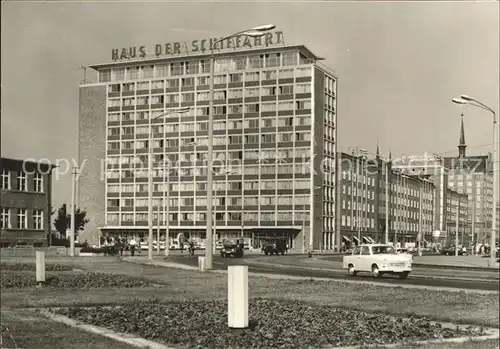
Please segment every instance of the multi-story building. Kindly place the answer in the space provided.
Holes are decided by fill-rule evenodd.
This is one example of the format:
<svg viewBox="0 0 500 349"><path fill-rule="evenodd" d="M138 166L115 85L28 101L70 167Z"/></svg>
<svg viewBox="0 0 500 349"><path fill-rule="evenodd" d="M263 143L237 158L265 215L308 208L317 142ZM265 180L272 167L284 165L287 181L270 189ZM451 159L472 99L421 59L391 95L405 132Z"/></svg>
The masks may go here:
<svg viewBox="0 0 500 349"><path fill-rule="evenodd" d="M47 163L40 163L32 161L4 158L0 158L0 168L2 180L0 210L0 227L1 231L0 244L3 247L18 245L26 245L39 246L48 244L47 235L50 231L51 207L52 170L54 166Z"/></svg>
<svg viewBox="0 0 500 349"><path fill-rule="evenodd" d="M497 203L496 212L496 221L497 227L496 231L499 232L500 232L500 202ZM497 239L498 241L498 238Z"/></svg>
<svg viewBox="0 0 500 349"><path fill-rule="evenodd" d="M446 219L446 227L447 225L446 233L442 242L448 245L454 245L457 237L460 245L467 245L471 242L470 229L468 218L468 198L467 194L457 192L451 189L447 189ZM458 228L458 238L457 235L457 226Z"/></svg>
<svg viewBox="0 0 500 349"><path fill-rule="evenodd" d="M458 157L448 157L444 159L447 168L450 169L448 176L448 186L461 193L467 194L469 199L468 209L469 209L468 217L474 237L474 241L480 243L489 243L490 239L491 227L493 211L493 164L491 154L487 155L467 156L463 119L462 117L458 150Z"/></svg>
<svg viewBox="0 0 500 349"><path fill-rule="evenodd" d="M388 224L389 242L401 246L414 247L420 231L422 235L422 241L431 243L434 217L434 184L427 179L403 174L400 170L392 168L391 159L381 160L377 148L377 154L371 158L365 154L361 156L339 153L337 157L339 163L339 212L338 216L340 221L338 225L342 241L347 244L356 243L385 242L386 222L386 205L387 199L389 209ZM422 205L422 220L420 220L420 209ZM387 198L386 191L387 184L389 189Z"/></svg>
<svg viewBox="0 0 500 349"><path fill-rule="evenodd" d="M334 241L335 211L336 100L337 78L320 63L321 59L304 46L255 47L250 50L215 51L213 141L214 167L215 225L218 239L237 236L251 239L256 248L263 238L286 236L292 249L312 245L316 250L324 241ZM205 161L208 149L208 130L210 62L208 52L198 52L185 55L117 61L90 66L98 73L99 82L81 84L80 92L79 158L88 160L79 177L80 206L86 206L89 220L82 235L94 242L99 230L105 234L124 234L147 238L148 224L148 133L152 126L154 155L153 162L154 223L160 228L160 239L164 240L168 224L170 239L180 232L192 238L204 238L206 229L207 177ZM157 117L171 109L190 107L188 112Z"/></svg>
<svg viewBox="0 0 500 349"><path fill-rule="evenodd" d="M394 169L399 171L407 176L421 178L425 178L432 183L434 187L433 210L433 231L440 232L440 237L443 238L447 229L446 210L448 187L448 171L444 165L443 158L437 155L425 154L421 156L404 156L398 159L393 160L392 165Z"/></svg>

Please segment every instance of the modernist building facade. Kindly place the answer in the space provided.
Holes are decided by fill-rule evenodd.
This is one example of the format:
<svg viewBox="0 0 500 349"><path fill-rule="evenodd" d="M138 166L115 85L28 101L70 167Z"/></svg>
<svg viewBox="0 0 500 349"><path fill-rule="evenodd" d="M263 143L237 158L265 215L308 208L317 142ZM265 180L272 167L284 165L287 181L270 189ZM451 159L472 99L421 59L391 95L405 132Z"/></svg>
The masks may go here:
<svg viewBox="0 0 500 349"><path fill-rule="evenodd" d="M50 231L51 209L52 171L53 165L9 158L0 158L1 185L0 222L0 246L5 247L20 245L43 246L48 244L47 235Z"/></svg>
<svg viewBox="0 0 500 349"><path fill-rule="evenodd" d="M471 226L468 217L468 206L469 202L468 195L464 193L460 193L449 188L447 190L446 219L446 231L445 238L440 240L447 245L455 245L458 231L458 241L460 245L469 245L471 242Z"/></svg>
<svg viewBox="0 0 500 349"><path fill-rule="evenodd" d="M439 238L442 239L446 236L447 224L447 218L448 188L448 177L449 171L444 165L443 158L437 155L424 154L420 156L407 156L401 157L392 161L393 168L406 176L420 178L425 178L433 184L434 188L433 211L433 231L440 234Z"/></svg>
<svg viewBox="0 0 500 349"><path fill-rule="evenodd" d="M267 237L287 237L292 248L312 245L316 250L322 244L334 242L335 220L335 179L337 78L320 63L321 59L302 45L215 52L214 103L214 208L217 239L234 236L247 238L256 247ZM149 131L152 126L154 151L153 170L154 221L164 240L168 225L170 239L180 232L192 238L204 238L206 227L206 205L208 129L210 62L208 53L114 62L90 66L100 75L97 83L85 83L80 86L79 161L87 160L79 178L80 204L86 207L90 221L85 228L84 237L93 242L98 234L135 236L147 238L148 154ZM156 117L172 109L190 107L187 113L166 115L151 122Z"/></svg>
<svg viewBox="0 0 500 349"><path fill-rule="evenodd" d="M448 180L449 187L460 193L468 194L468 219L471 231L474 236L474 241L481 243L489 243L490 239L493 210L493 164L491 154L487 155L466 156L466 146L463 120L462 118L458 151L458 156L444 158L445 166L449 169Z"/></svg>
<svg viewBox="0 0 500 349"><path fill-rule="evenodd" d="M339 162L339 183L338 187L339 203L338 213L339 221L338 226L342 242L346 245L375 242L380 243L385 242L386 222L386 216L388 213L388 232L389 243L410 247L415 246L420 231L423 243L432 242L432 233L434 225L434 211L435 189L434 184L426 178L422 178L406 175L397 169L392 168L392 162L388 159L381 159L377 150L375 157L366 154L362 156L343 153L338 153L337 158ZM420 207L422 207L422 220L420 220ZM387 214L386 205L387 200L389 210Z"/></svg>

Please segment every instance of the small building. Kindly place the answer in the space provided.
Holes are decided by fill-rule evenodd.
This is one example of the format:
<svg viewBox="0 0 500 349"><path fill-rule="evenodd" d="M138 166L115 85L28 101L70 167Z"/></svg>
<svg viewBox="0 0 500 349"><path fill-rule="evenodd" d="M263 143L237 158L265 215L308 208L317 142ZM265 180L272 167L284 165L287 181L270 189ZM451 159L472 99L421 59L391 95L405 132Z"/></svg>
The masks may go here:
<svg viewBox="0 0 500 349"><path fill-rule="evenodd" d="M0 219L0 247L6 247L18 245L41 246L47 245L47 236L50 231L51 219L52 170L55 166L51 164L25 160L2 158L0 160L1 184Z"/></svg>

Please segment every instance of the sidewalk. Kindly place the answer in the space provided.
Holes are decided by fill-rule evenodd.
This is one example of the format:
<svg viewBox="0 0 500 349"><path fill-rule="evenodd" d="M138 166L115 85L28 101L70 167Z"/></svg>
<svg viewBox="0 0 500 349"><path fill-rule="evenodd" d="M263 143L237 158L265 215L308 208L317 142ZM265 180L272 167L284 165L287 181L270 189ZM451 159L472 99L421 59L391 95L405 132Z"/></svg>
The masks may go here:
<svg viewBox="0 0 500 349"><path fill-rule="evenodd" d="M181 263L170 262L163 260L164 256L154 256L152 261L150 261L147 256L135 256L133 257L129 256L125 256L120 260L127 262L144 265L149 265L165 267L181 269L190 270L199 270L198 267L186 265Z"/></svg>
<svg viewBox="0 0 500 349"><path fill-rule="evenodd" d="M486 268L490 269L495 268L499 268L499 263L497 262L491 267L489 258L484 258L481 256L445 256L438 255L434 256L413 256L413 265L423 266L444 267L481 268Z"/></svg>

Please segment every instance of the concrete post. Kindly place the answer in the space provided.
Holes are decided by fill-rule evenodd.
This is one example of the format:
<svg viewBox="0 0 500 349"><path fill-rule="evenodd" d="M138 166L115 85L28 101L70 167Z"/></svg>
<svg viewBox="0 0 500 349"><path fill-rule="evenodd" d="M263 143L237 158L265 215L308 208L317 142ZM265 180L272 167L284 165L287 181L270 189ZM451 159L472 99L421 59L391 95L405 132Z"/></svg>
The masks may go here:
<svg viewBox="0 0 500 349"><path fill-rule="evenodd" d="M247 328L249 323L248 314L248 266L228 266L228 327L233 328Z"/></svg>
<svg viewBox="0 0 500 349"><path fill-rule="evenodd" d="M46 279L45 278L45 256L43 251L36 251L36 280L37 284L41 284L45 283Z"/></svg>
<svg viewBox="0 0 500 349"><path fill-rule="evenodd" d="M205 271L206 269L206 257L199 256L198 259L198 264L200 271Z"/></svg>

